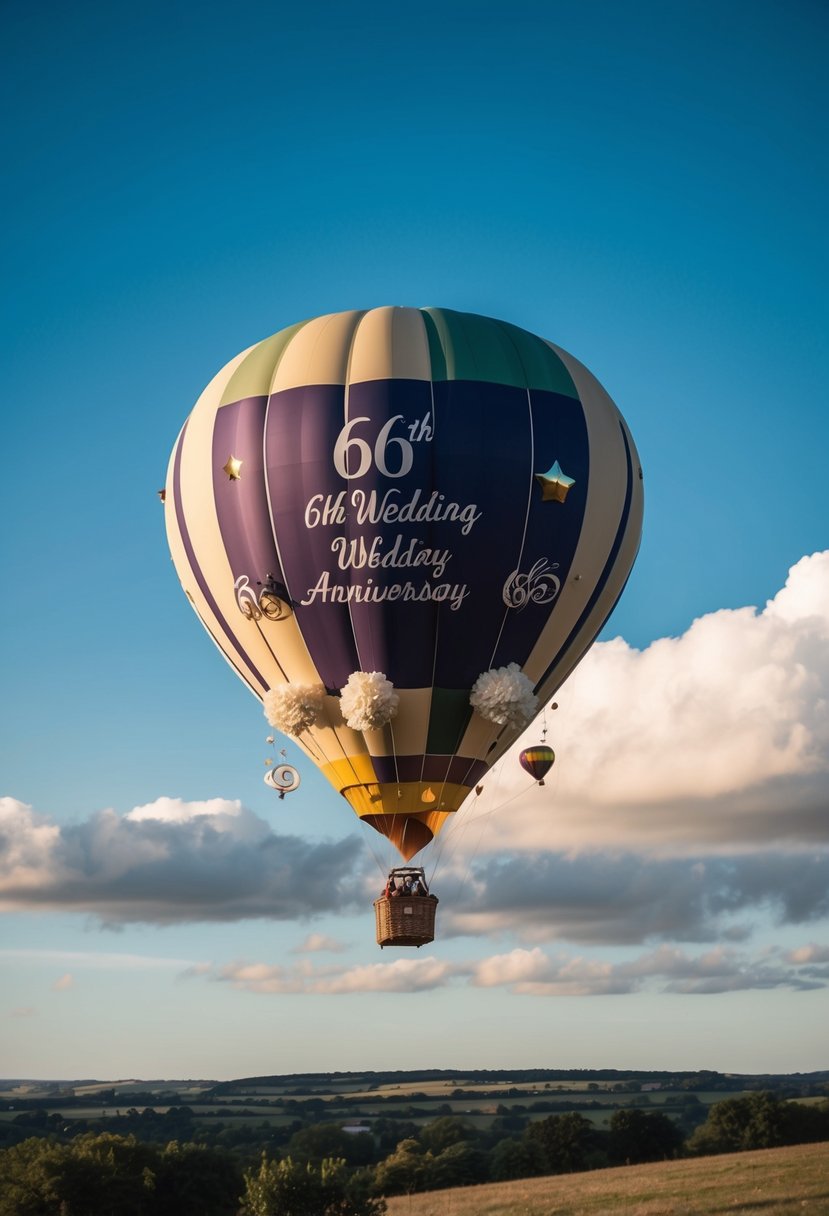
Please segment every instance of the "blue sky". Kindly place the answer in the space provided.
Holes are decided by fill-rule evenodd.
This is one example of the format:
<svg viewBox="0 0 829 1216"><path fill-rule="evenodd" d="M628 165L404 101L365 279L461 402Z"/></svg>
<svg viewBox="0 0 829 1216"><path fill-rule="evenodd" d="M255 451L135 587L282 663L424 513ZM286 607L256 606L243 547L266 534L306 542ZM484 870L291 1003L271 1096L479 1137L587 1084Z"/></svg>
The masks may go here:
<svg viewBox="0 0 829 1216"><path fill-rule="evenodd" d="M827 802L829 795L829 494L826 472L826 9L818 3L519 3L491 10L463 1L396 12L386 5L144 4L135 10L82 3L8 11L2 80L6 218L2 345L6 399L2 610L0 1074L7 1076L229 1076L300 1069L556 1066L806 1070L826 1067L829 973ZM375 947L370 902L378 882L377 841L303 760L301 791L279 804L261 782L267 728L259 707L221 661L191 615L169 561L157 493L177 431L209 377L240 350L292 322L330 311L391 303L456 308L498 316L549 338L588 364L620 406L637 441L647 479L644 544L626 592L600 643L561 693L552 735L559 759L542 806L504 761L501 812L459 820L437 857L441 928L435 947L398 957ZM302 883L320 870L330 875L331 897L311 906Z"/></svg>

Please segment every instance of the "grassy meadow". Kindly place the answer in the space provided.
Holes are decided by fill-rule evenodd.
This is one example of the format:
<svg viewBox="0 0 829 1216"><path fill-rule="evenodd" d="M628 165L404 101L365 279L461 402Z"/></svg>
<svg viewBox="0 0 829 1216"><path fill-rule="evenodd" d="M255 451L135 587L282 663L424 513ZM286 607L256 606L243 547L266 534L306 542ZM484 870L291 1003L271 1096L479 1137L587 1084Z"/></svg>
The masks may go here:
<svg viewBox="0 0 829 1216"><path fill-rule="evenodd" d="M388 1200L388 1216L716 1216L784 1216L829 1214L829 1144L823 1143L530 1179L393 1198Z"/></svg>

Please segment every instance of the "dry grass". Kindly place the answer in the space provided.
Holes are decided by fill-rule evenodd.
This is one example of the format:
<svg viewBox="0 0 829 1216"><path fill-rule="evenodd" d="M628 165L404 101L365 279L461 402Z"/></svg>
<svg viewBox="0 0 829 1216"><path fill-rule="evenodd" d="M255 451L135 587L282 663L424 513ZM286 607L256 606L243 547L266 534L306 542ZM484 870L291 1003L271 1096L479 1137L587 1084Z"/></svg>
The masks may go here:
<svg viewBox="0 0 829 1216"><path fill-rule="evenodd" d="M457 1189L388 1199L388 1216L617 1216L716 1216L790 1216L794 1213L815 1216L829 1214L829 1144L824 1143L622 1168Z"/></svg>

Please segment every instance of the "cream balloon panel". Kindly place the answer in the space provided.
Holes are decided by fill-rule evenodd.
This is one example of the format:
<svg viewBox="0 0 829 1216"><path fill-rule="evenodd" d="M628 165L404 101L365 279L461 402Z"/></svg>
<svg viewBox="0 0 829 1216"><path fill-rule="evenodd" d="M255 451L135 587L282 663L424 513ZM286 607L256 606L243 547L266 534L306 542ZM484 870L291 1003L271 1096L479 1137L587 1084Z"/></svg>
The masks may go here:
<svg viewBox="0 0 829 1216"><path fill-rule="evenodd" d="M306 322L285 349L272 377L271 392L304 387L310 384L343 385L347 380L348 367L355 332L365 314L359 310L323 316Z"/></svg>
<svg viewBox="0 0 829 1216"><path fill-rule="evenodd" d="M582 365L559 349L549 344L571 373L583 406L588 435L590 466L590 486L578 541L570 573L557 598L553 610L526 663L525 670L534 683L540 681L565 638L569 636L587 607L608 564L621 525L628 534L634 523L633 500L625 509L628 490L633 494L631 460L639 468L635 449L628 456L619 411L598 382ZM608 573L611 602L615 602L627 576L615 566Z"/></svg>
<svg viewBox="0 0 829 1216"><path fill-rule="evenodd" d="M293 618L278 622L265 622L273 631L269 638L263 622L246 618L240 609L233 572L228 560L216 510L215 493L216 477L204 473L215 473L214 432L216 417L227 377L218 377L212 384L212 392L204 394L193 411L179 445L178 486L174 471L170 497L176 517L181 510L190 550L183 556L192 581L186 588L204 619L212 622L216 637L231 638L236 657L251 675L251 683L260 699L268 688L279 682L313 682L318 678L315 665L309 655ZM276 651L270 641L278 627ZM208 587L213 604L209 602L201 586ZM173 511L168 511L168 519L173 518Z"/></svg>
<svg viewBox="0 0 829 1216"><path fill-rule="evenodd" d="M371 310L362 317L354 333L347 373L347 383L360 383L375 380L401 379L431 381L431 367L428 340L424 322L420 310L384 307Z"/></svg>
<svg viewBox="0 0 829 1216"><path fill-rule="evenodd" d="M263 691L262 681L247 660L242 648L234 646L214 605L213 596L209 598L202 586L185 516L181 493L181 472L185 443L190 431L193 419L198 413L214 411L228 382L253 348L248 348L231 361L214 376L200 396L190 416L179 434L169 462L165 491L165 518L167 537L172 559L184 592L194 608L203 626L225 659L256 696L261 696ZM204 470L195 470L191 479L198 490L199 482L209 483Z"/></svg>

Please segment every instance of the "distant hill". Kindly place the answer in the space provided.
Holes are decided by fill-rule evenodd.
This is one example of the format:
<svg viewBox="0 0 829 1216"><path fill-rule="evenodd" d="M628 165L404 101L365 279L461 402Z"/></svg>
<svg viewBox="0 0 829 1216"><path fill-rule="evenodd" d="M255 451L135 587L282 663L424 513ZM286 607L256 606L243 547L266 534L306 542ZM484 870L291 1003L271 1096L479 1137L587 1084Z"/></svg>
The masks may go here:
<svg viewBox="0 0 829 1216"><path fill-rule="evenodd" d="M252 1088L295 1089L305 1091L326 1090L334 1086L373 1088L392 1085L407 1088L420 1083L441 1082L458 1086L547 1084L557 1082L617 1084L634 1083L658 1085L663 1088L728 1092L754 1089L779 1090L804 1088L829 1084L829 1070L786 1074L774 1073L752 1074L724 1073L708 1070L532 1069L425 1069L312 1072L258 1075L223 1081L208 1078L168 1079L104 1079L0 1078L0 1098L32 1098L70 1091L92 1097L97 1090L109 1090L118 1095L173 1093L181 1095L211 1092L218 1096Z"/></svg>
<svg viewBox="0 0 829 1216"><path fill-rule="evenodd" d="M698 1088L708 1090L778 1089L791 1085L821 1085L829 1082L829 1070L790 1074L752 1074L720 1073L712 1070L680 1071L658 1070L566 1069L539 1068L535 1069L429 1069L280 1074L254 1076L216 1083L215 1093L234 1092L240 1087L295 1087L305 1089L328 1088L334 1083L364 1083L367 1087L392 1084L405 1085L434 1081L453 1082L460 1086L465 1082L476 1085L513 1083L518 1084L558 1082L658 1083L667 1088Z"/></svg>

